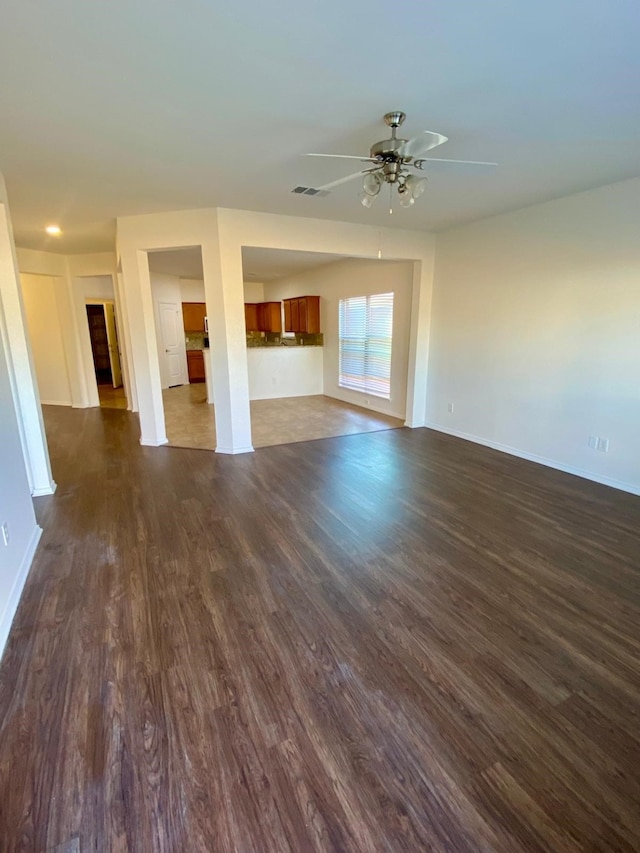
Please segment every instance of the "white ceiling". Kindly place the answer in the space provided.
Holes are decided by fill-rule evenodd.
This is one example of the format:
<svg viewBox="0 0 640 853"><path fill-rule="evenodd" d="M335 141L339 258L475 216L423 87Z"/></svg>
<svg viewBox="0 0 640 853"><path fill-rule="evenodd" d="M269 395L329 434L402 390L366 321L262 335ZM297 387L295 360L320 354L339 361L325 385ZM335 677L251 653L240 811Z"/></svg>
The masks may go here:
<svg viewBox="0 0 640 853"><path fill-rule="evenodd" d="M378 0L327 0L316 5L284 0L275 5L249 0L240 5L168 0L129 0L125 3L91 3L67 0L49 4L10 0L3 3L0 33L0 168L7 180L16 241L21 246L71 252L106 250L113 246L115 216L166 210L221 206L420 229L435 229L640 174L640 8L636 0L539 0L535 4L502 0L413 3L400 9ZM407 136L428 128L451 138L434 156L499 161L494 172L434 168L427 192L411 210L395 210L391 220L382 198L368 211L357 202L358 182L339 187L323 199L290 194L295 184L318 185L354 170L349 164L301 157L307 151L365 154L372 143L386 136L381 114L394 108L407 111ZM65 231L60 240L43 237L43 226L57 220Z"/></svg>
<svg viewBox="0 0 640 853"><path fill-rule="evenodd" d="M148 259L150 272L160 273L192 279L203 280L202 256L200 246L190 248L148 252Z"/></svg>
<svg viewBox="0 0 640 853"><path fill-rule="evenodd" d="M270 281L304 272L307 270L338 261L342 256L322 253L285 250L280 250L251 247L243 247L242 252L244 278L247 280Z"/></svg>
<svg viewBox="0 0 640 853"><path fill-rule="evenodd" d="M243 271L244 280L260 282L272 281L340 260L343 256L323 253L270 249L254 247L242 247ZM152 272L167 274L192 279L203 279L202 257L200 247L149 252L149 267Z"/></svg>

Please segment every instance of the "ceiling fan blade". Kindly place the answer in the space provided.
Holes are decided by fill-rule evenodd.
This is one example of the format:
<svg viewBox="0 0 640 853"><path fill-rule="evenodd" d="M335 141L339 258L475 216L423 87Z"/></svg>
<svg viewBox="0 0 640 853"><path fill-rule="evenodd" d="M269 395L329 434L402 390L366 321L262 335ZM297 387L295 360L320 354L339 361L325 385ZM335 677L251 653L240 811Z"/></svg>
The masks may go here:
<svg viewBox="0 0 640 853"><path fill-rule="evenodd" d="M365 156L352 155L330 154L313 153L309 153L303 156L321 157L328 158L351 159L358 160L364 162L378 162Z"/></svg>
<svg viewBox="0 0 640 853"><path fill-rule="evenodd" d="M331 182L321 186L320 186L315 189L326 191L343 184L351 181L365 174L367 170L362 170Z"/></svg>
<svg viewBox="0 0 640 853"><path fill-rule="evenodd" d="M421 168L418 164L425 163L438 163L458 165L480 166L493 167L499 166L497 162L477 161L460 160L440 158L426 158L421 157L415 158L412 165Z"/></svg>
<svg viewBox="0 0 640 853"><path fill-rule="evenodd" d="M424 153L448 141L448 137L442 135L438 133L428 131L424 131L423 133L416 137L407 141L399 150L399 154L404 157L419 157Z"/></svg>

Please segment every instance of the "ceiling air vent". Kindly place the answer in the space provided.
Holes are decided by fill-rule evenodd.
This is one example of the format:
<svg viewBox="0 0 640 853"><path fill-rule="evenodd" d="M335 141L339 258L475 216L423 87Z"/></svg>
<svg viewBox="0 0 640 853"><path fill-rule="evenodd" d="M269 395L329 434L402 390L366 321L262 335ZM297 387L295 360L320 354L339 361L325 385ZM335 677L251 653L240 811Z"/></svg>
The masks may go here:
<svg viewBox="0 0 640 853"><path fill-rule="evenodd" d="M297 186L291 191L295 194L304 194L309 196L324 197L330 193L326 190L322 190L310 187L301 186Z"/></svg>

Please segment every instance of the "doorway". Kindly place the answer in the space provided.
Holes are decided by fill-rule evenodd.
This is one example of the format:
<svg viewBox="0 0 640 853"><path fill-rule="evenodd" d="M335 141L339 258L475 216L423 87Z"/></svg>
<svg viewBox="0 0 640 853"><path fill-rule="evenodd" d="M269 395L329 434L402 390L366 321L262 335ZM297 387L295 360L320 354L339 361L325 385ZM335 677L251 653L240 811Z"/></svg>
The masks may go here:
<svg viewBox="0 0 640 853"><path fill-rule="evenodd" d="M127 404L122 381L122 372L116 320L113 302L86 303L86 310L94 369L101 407L110 408L126 408Z"/></svg>

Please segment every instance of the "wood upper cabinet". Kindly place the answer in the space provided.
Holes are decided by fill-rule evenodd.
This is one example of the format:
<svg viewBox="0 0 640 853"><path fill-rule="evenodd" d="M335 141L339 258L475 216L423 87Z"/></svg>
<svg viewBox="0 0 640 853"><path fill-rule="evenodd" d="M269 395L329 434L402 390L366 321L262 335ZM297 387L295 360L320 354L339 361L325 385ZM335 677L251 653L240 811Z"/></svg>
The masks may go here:
<svg viewBox="0 0 640 853"><path fill-rule="evenodd" d="M206 303L183 302L182 305L184 331L192 331L205 332L205 327Z"/></svg>
<svg viewBox="0 0 640 853"><path fill-rule="evenodd" d="M263 303L245 303L245 322L247 331L273 332L278 333L282 331L281 302L265 302Z"/></svg>
<svg viewBox="0 0 640 853"><path fill-rule="evenodd" d="M284 300L285 326L285 331L313 334L320 334L320 296L303 296Z"/></svg>
<svg viewBox="0 0 640 853"><path fill-rule="evenodd" d="M265 302L258 304L258 323L260 331L278 333L282 331L282 315L280 302Z"/></svg>
<svg viewBox="0 0 640 853"><path fill-rule="evenodd" d="M252 303L245 303L244 307L245 311L245 323L247 332L256 331L260 331L258 324L258 304Z"/></svg>
<svg viewBox="0 0 640 853"><path fill-rule="evenodd" d="M289 300L291 305L291 329L288 331L300 332L299 319L299 315L298 298Z"/></svg>

